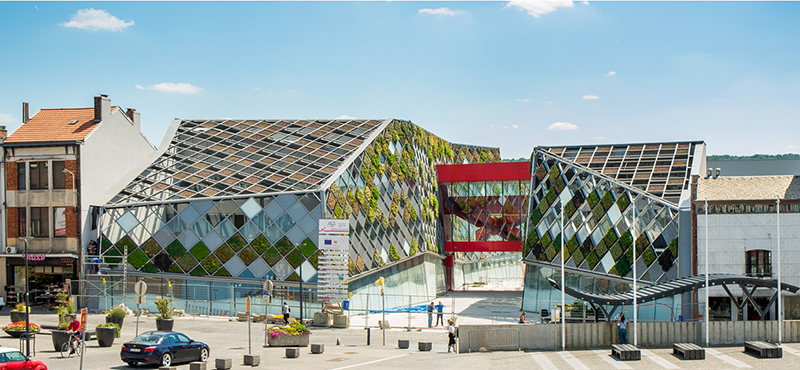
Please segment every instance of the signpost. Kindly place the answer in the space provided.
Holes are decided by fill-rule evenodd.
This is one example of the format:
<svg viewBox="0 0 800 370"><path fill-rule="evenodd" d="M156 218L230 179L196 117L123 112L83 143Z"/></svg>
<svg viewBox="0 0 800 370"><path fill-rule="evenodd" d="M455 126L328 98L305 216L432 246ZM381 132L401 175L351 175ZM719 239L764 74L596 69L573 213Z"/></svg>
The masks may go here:
<svg viewBox="0 0 800 370"><path fill-rule="evenodd" d="M264 323L265 321L264 338L264 347L266 348L268 345L267 338L267 334L269 318L269 311L271 300L271 293L273 289L273 285L272 281L266 281L262 283L262 298L265 302L265 318Z"/></svg>
<svg viewBox="0 0 800 370"><path fill-rule="evenodd" d="M135 298L135 302L137 305L136 333L138 337L138 329L141 309L140 308L141 304L145 302L144 295L147 291L147 287L146 283L140 280L136 282L134 286L134 290L136 294Z"/></svg>
<svg viewBox="0 0 800 370"><path fill-rule="evenodd" d="M326 304L341 303L348 298L348 281L349 273L347 269L349 246L349 224L348 220L322 219L319 222L319 249L323 252L319 258L318 281L318 294Z"/></svg>
<svg viewBox="0 0 800 370"><path fill-rule="evenodd" d="M85 353L85 344L86 338L85 333L87 313L87 308L81 308L81 333L85 334L80 342L81 347L77 350L80 350L80 358L81 356L80 369L83 370L83 361Z"/></svg>
<svg viewBox="0 0 800 370"><path fill-rule="evenodd" d="M252 354L251 332L251 328L250 309L250 297L247 297L246 302L246 312L248 320L248 354Z"/></svg>

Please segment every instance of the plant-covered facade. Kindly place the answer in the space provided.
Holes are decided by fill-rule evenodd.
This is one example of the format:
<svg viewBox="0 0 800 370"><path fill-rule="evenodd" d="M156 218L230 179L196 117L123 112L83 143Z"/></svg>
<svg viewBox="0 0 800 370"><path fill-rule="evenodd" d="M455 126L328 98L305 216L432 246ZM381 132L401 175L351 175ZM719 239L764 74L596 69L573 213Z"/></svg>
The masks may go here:
<svg viewBox="0 0 800 370"><path fill-rule="evenodd" d="M158 157L96 211L102 257L113 271L178 277L219 278L315 282L320 253L318 249L318 220L324 218L343 218L350 220L350 276L367 275L389 263L405 259L425 251L442 254L435 165L442 163L490 162L499 160L499 149L452 144L407 121L389 120L175 120Z"/></svg>
<svg viewBox="0 0 800 370"><path fill-rule="evenodd" d="M691 175L699 173L699 167L694 162L695 155L704 151L704 143L684 142L609 146L536 148L532 156L533 175L527 223L528 227L523 247L523 260L527 265L524 307L531 309L552 308L559 293L553 291L544 278L560 276L562 237L564 245L564 260L568 286L593 293L615 293L629 290L633 278L640 284L660 283L686 275L691 263L690 238L682 236L690 229L686 225ZM632 275L636 263L636 276Z"/></svg>

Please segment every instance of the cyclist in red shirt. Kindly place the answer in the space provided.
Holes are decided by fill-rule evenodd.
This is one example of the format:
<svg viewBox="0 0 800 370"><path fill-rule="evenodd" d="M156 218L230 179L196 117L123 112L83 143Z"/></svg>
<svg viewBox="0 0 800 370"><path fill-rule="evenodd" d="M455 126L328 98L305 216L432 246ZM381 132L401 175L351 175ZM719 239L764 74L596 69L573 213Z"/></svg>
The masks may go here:
<svg viewBox="0 0 800 370"><path fill-rule="evenodd" d="M70 342L77 340L79 344L81 339L82 339L81 322L78 320L76 315L72 315L72 320L68 326L67 331L71 333ZM76 345L73 344L70 350L70 354L74 353Z"/></svg>

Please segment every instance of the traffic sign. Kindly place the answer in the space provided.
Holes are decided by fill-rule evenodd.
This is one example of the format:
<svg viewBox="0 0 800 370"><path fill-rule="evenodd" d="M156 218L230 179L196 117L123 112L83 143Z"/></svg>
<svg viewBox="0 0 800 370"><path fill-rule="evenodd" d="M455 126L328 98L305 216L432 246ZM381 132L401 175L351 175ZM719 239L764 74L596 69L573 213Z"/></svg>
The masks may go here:
<svg viewBox="0 0 800 370"><path fill-rule="evenodd" d="M137 281L134 286L134 290L136 294L145 294L147 287L146 283L142 281Z"/></svg>

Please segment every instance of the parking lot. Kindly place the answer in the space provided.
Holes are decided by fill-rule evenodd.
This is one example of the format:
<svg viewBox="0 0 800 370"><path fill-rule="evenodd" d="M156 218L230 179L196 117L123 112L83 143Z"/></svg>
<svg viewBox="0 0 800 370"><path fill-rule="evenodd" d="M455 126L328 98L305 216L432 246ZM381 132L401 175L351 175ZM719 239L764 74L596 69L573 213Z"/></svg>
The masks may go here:
<svg viewBox="0 0 800 370"><path fill-rule="evenodd" d="M278 368L299 367L310 370L364 368L421 369L453 368L554 369L714 369L756 368L771 369L800 369L800 343L785 344L783 359L762 359L744 353L741 346L719 347L707 350L706 359L689 361L673 355L670 348L649 348L642 351L642 360L622 362L609 356L610 350L603 348L562 351L518 351L459 354L446 354L446 335L442 329L417 331L391 330L386 333L386 346L382 346L383 336L381 332L373 329L370 347L366 345L366 333L363 328L340 329L312 328L311 343L325 344L324 354L313 355L308 348L301 349L300 359L285 358L283 348L264 348L264 323L252 323L251 328L252 353L261 356L261 368ZM208 369L214 369L214 358L231 358L235 369L251 368L242 364L243 355L248 353L247 322L230 322L224 318L176 318L175 330L186 334L193 339L205 342L212 348ZM125 320L121 337L117 339L112 347L100 348L95 339L87 343L83 369L89 370L112 369L130 369L119 358L120 345L135 336L137 318L128 316ZM35 358L43 360L51 370L71 370L80 368L81 357L61 358L60 353L53 350L51 339L46 328L37 337ZM31 315L31 321L38 324L53 325L58 321L55 313ZM140 318L139 333L155 329L155 318ZM19 340L0 333L0 345L7 347L19 347ZM434 343L432 352L418 352L416 346L418 341L430 341ZM103 315L90 315L88 321L89 328L105 321ZM411 350L402 350L397 348L397 339L411 339ZM177 369L189 369L189 364L176 364ZM342 345L336 346L337 338Z"/></svg>

